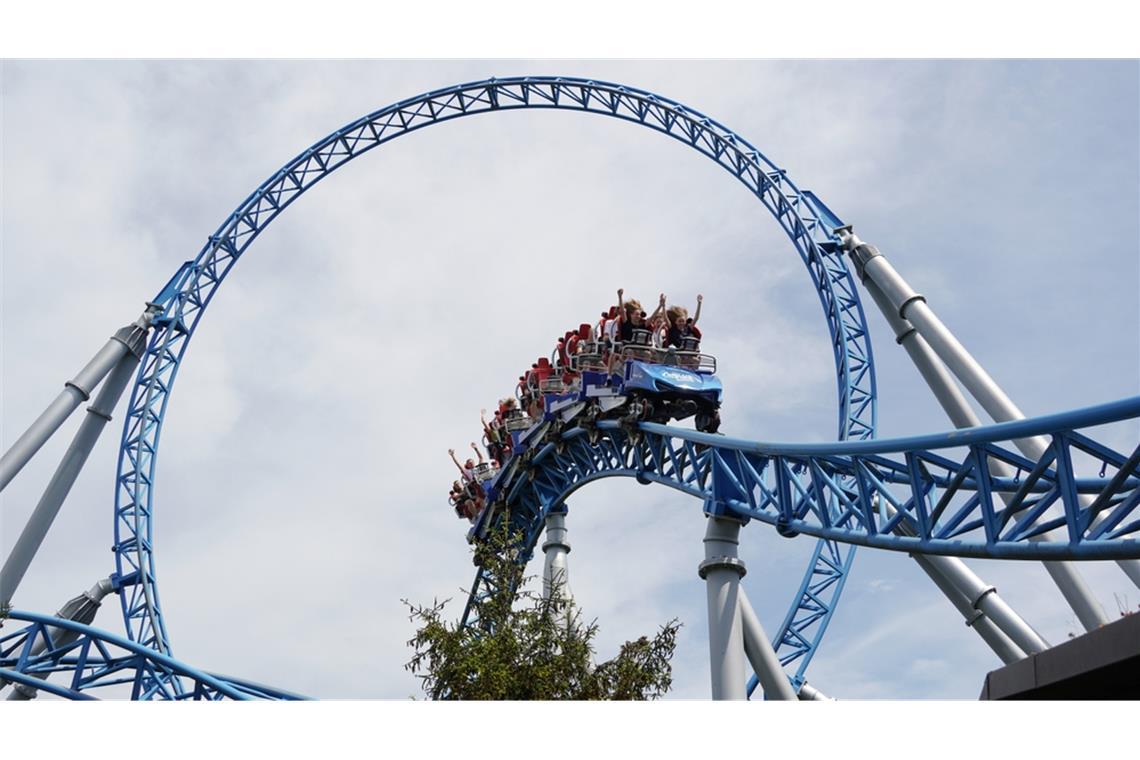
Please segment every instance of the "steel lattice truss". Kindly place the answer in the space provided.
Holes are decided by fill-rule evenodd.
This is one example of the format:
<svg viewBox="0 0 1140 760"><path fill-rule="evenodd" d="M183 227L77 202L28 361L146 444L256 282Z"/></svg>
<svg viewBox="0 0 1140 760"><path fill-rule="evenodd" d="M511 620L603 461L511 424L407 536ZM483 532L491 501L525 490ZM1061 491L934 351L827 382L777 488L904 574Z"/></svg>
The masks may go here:
<svg viewBox="0 0 1140 760"><path fill-rule="evenodd" d="M1050 560L1140 558L1140 445L1128 454L1118 453L1078 430L1140 417L1140 396L1101 406L1040 418L909 439L808 445L760 444L643 422L633 435L615 422L602 422L596 444L582 428L574 428L540 449L523 468L514 471L499 518L526 537L528 550L533 550L547 513L584 484L603 477L625 476L665 485L702 500L706 514L766 522L786 537L804 534L895 551L956 556ZM808 595L815 603L818 620L827 606L820 592L841 583L844 573L838 556L816 557L829 567L809 584ZM785 666L796 659L795 650L808 651L810 641L800 626L788 624L776 640L794 651L781 656ZM1012 441L1041 434L1052 442L1037 461L1018 454ZM468 606L477 622L477 605L486 592L478 587ZM1044 534L1062 528L1063 539L1043 539ZM1009 466L1016 474L1002 477L999 465Z"/></svg>
<svg viewBox="0 0 1140 760"><path fill-rule="evenodd" d="M769 523L784 535L806 534L898 551L998 559L1140 559L1140 446L1124 455L1077 431L1140 417L1140 396L1100 406L1034 419L906 439L804 445L755 443L645 422L632 438L613 421L598 424L605 431L595 446L581 429L569 430L560 444L548 444L531 461L533 477L517 477L510 492L513 519L525 521L585 483L603 476L626 475L663 484L704 500L708 513ZM1045 434L1052 442L1038 460L1017 453L1013 440ZM1033 540L1060 528L1064 539ZM1013 476L995 475L997 462L1008 466ZM1078 497L1083 494L1092 500L1085 506Z"/></svg>
<svg viewBox="0 0 1140 760"><path fill-rule="evenodd" d="M171 651L158 594L152 541L156 464L160 436L175 378L196 327L227 274L265 227L303 193L343 164L394 138L427 126L468 115L525 109L557 109L605 115L644 126L674 138L720 164L750 190L779 223L807 267L827 320L836 366L840 440L871 438L875 428L876 391L871 345L855 283L831 236L834 220L814 195L797 187L783 172L748 142L723 125L679 103L645 91L606 82L556 77L528 77L479 81L430 92L383 108L335 131L294 158L256 189L210 237L196 258L183 264L154 300L163 307L132 390L121 442L115 493L114 551L127 637L165 655ZM831 542L817 551L786 621L786 630L813 631L802 669L822 634L843 584L838 581L818 590L818 578L836 572L842 574L850 564L854 547ZM145 693L162 693L157 684L144 688Z"/></svg>
<svg viewBox="0 0 1140 760"><path fill-rule="evenodd" d="M244 681L202 672L133 642L81 624L53 617L12 610L7 618L30 623L25 627L0 638L0 684L7 682L68 699L88 700L97 698L92 692L118 698L195 700L300 699L297 695ZM47 680L56 674L66 674L67 684Z"/></svg>

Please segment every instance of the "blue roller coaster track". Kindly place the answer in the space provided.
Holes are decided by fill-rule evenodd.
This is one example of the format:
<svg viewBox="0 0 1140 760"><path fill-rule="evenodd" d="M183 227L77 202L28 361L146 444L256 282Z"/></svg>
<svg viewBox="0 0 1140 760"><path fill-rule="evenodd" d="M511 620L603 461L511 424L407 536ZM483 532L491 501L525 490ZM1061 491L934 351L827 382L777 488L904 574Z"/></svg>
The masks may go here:
<svg viewBox="0 0 1140 760"><path fill-rule="evenodd" d="M74 622L56 617L13 611L8 617L31 625L0 638L0 683L5 681L66 698L80 700L98 698L90 692L139 700L159 699L178 700L268 699L293 700L304 698L288 692L229 677L201 672L181 662L118 636ZM70 677L67 686L47 680L57 672Z"/></svg>
<svg viewBox="0 0 1140 760"><path fill-rule="evenodd" d="M222 282L259 234L305 191L346 162L400 135L467 115L526 109L553 109L594 113L646 126L684 143L719 164L750 190L781 226L806 268L827 322L835 364L838 407L837 443L817 445L763 444L644 423L636 435L605 421L595 442L576 427L513 466L505 513L524 531L532 551L547 512L559 508L569 493L595 479L622 475L664 485L701 499L707 514L771 524L782 536L809 535L819 540L773 645L781 663L799 683L830 622L858 545L916 553L999 558L1140 558L1135 512L1140 495L1139 449L1125 456L1099 444L1078 430L1140 415L1140 398L1046 418L897 441L875 441L877 391L870 338L861 301L835 232L840 222L813 193L798 188L784 172L735 132L685 105L645 91L607 82L559 77L524 77L477 81L430 92L388 106L340 128L293 158L248 196L211 236L195 258L184 263L156 296L157 317L131 392L120 445L114 501L115 584L120 593L126 639L54 618L13 611L10 617L30 625L0 640L0 679L74 697L92 689L129 683L132 698L294 698L286 692L198 671L175 661L160 604L153 542L158 446L174 383L193 335ZM1049 451L1035 461L1016 452L1009 442L1030 435L1050 436ZM475 624L486 581L477 571L465 620ZM69 687L48 686L45 677L58 671L72 674ZM1017 471L1011 479L990 473L993 461ZM1063 528L1065 541L1039 540L1051 528ZM995 492L1011 496L1002 510L992 506Z"/></svg>

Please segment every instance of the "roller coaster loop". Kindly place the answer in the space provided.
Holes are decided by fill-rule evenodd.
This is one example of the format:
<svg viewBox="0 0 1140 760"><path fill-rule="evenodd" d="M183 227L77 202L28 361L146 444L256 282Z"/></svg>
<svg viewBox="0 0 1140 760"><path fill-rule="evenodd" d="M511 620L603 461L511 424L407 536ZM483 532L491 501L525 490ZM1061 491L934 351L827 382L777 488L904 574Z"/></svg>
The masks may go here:
<svg viewBox="0 0 1140 760"><path fill-rule="evenodd" d="M679 141L718 163L753 193L783 229L805 265L824 312L835 360L838 403L838 439L862 440L874 436L876 392L872 353L865 317L853 277L835 243L831 216L811 192L802 190L747 141L719 123L679 103L645 91L606 82L560 77L522 77L472 82L426 93L388 106L342 127L293 158L248 196L211 236L195 258L184 263L153 300L161 308L133 386L121 441L114 501L114 550L127 638L168 656L171 650L158 593L152 537L158 445L175 378L195 329L226 275L267 225L309 188L340 166L387 141L418 129L468 115L525 109L555 109L598 114L645 126ZM778 641L792 659L802 658L801 673L824 632L852 560L854 547L824 537L807 569ZM177 690L177 680L160 670L153 677ZM142 694L165 694L161 684L147 685ZM794 629L799 633L789 639L783 634Z"/></svg>

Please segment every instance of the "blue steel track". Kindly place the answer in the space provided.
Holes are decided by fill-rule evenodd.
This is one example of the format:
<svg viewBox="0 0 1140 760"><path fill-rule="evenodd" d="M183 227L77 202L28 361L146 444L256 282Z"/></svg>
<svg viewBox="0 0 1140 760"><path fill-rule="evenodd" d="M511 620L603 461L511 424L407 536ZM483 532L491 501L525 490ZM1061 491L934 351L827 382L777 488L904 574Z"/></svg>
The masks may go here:
<svg viewBox="0 0 1140 760"><path fill-rule="evenodd" d="M812 193L801 189L747 141L719 123L679 103L645 91L606 82L558 77L526 77L473 82L426 93L388 106L335 131L295 157L255 190L221 225L194 259L184 263L154 299L162 307L133 387L121 441L114 501L114 552L127 639L68 624L81 643L68 647L47 645L33 658L31 640L50 645L44 618L12 612L12 618L31 622L23 637L0 639L0 678L24 682L38 674L72 669L71 697L100 682L86 663L105 661L116 671L133 668L133 696L141 698L293 698L286 692L202 673L174 661L158 594L152 537L158 445L174 382L194 332L223 280L264 228L305 191L346 162L400 135L462 116L523 109L555 109L595 113L646 126L680 141L720 164L752 192L784 230L807 269L827 322L836 367L839 442L815 446L758 444L645 423L636 441L610 423L595 446L579 431L566 431L564 441L533 454L510 493L512 519L520 521L533 548L545 511L559 506L569 492L599 477L626 475L666 485L701 499L706 512L772 524L781 535L807 534L820 539L774 644L784 667L798 663L793 679L800 681L835 609L857 545L916 552L985 557L1079 559L1140 556L1136 540L1137 452L1124 456L1075 431L1084 426L1140 416L1140 399L1130 399L1104 408L926 438L874 442L877 397L870 337L856 285L832 235L837 220ZM1007 444L1030 429L1051 436L1053 444L1040 462L1029 462ZM1004 461L1025 475L1009 482L988 475L988 460ZM1098 477L1079 476L1071 461L1074 451L1101 464ZM1029 537L1064 526L1067 542L1027 541ZM124 666L98 644L109 642L137 658ZM1016 494L1013 502L996 512L989 496L995 491ZM1095 494L1093 505L1082 512L1076 494ZM481 595L481 577L477 574L471 599ZM1050 507L1063 509L1064 517L1045 516ZM86 646L83 662L69 652Z"/></svg>

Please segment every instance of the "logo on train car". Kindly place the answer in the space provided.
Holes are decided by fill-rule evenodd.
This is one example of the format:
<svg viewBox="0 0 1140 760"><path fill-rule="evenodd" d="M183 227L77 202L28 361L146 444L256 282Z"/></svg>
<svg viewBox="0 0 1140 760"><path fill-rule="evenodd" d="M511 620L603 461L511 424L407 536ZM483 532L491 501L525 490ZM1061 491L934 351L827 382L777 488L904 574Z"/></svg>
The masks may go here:
<svg viewBox="0 0 1140 760"><path fill-rule="evenodd" d="M694 385L702 385L702 380L692 373L674 370L664 370L660 372L661 378L675 383Z"/></svg>

